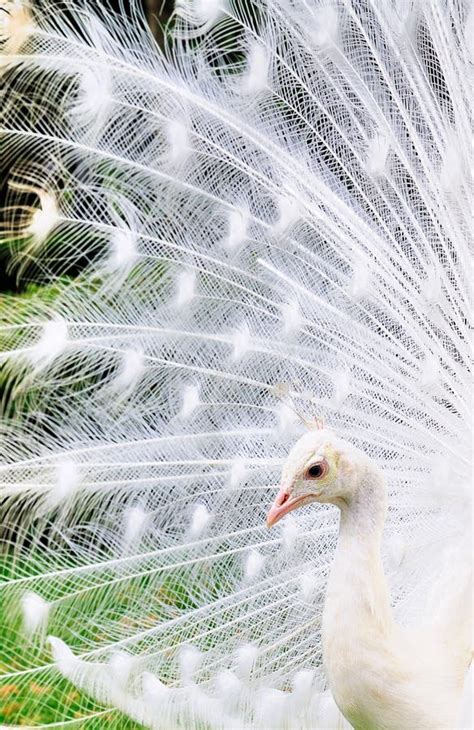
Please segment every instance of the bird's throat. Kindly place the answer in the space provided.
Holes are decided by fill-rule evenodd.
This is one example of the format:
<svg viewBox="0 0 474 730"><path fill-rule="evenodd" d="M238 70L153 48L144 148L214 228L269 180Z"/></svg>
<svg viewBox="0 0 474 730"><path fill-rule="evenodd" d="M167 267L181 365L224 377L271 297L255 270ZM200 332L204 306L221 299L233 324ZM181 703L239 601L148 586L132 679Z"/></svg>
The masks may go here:
<svg viewBox="0 0 474 730"><path fill-rule="evenodd" d="M322 630L324 662L332 692L341 710L347 715L343 708L346 703L357 701L357 697L364 694L364 676L370 674L370 656L389 640L394 629L389 592L383 569L380 550L382 533L386 511L385 487L377 474L372 476L373 481L362 485L359 496L350 503L341 506L341 517L338 543L326 592ZM349 684L355 676L358 680L356 687Z"/></svg>

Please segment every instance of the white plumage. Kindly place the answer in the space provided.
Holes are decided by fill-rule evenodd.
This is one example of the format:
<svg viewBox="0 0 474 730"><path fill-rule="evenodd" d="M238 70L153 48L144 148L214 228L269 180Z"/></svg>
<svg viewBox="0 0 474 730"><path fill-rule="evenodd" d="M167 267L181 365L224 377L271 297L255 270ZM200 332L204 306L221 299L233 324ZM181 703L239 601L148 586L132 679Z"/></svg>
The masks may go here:
<svg viewBox="0 0 474 730"><path fill-rule="evenodd" d="M177 2L172 51L160 53L134 6L127 21L79 0L62 7L46 3L33 15L16 1L4 30L2 135L11 169L8 235L25 241L25 255L39 262L36 270L54 278L58 294L50 304L30 302L27 323L14 312L1 333L8 345L2 357L14 382L15 405L2 422L2 514L14 558L0 593L10 615L22 614L28 637L19 633L6 651L8 682L23 688L36 679L57 692L64 676L90 698L80 727L94 726L109 706L149 728L341 728L464 728L469 706L462 688L471 653L465 642L471 476L469 308L472 183L469 174L472 114L467 86L473 10L468 1L280 0ZM310 505L268 533L264 520L278 484L305 443L313 456L324 431L311 431L290 450L315 416L324 417L336 434L327 443L344 452L351 483L366 473L369 498L348 538L334 506ZM55 722L73 722L65 691Z"/></svg>
<svg viewBox="0 0 474 730"><path fill-rule="evenodd" d="M303 436L293 448L284 466L281 489L266 519L270 527L291 511L312 502L335 504L341 511L338 543L326 591L322 627L323 657L330 687L338 706L355 729L373 727L391 730L402 728L454 728L462 702L465 678L471 661L471 577L468 562L462 554L456 556L458 563L444 587L437 585L437 603L418 626L402 627L395 622L390 605L390 596L381 558L380 545L387 509L386 490L383 475L361 452L322 429Z"/></svg>

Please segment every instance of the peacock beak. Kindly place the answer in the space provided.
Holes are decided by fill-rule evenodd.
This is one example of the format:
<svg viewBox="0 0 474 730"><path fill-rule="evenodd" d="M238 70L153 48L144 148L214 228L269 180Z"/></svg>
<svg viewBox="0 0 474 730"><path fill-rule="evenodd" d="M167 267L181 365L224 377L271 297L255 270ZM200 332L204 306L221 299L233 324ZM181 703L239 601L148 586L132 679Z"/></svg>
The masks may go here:
<svg viewBox="0 0 474 730"><path fill-rule="evenodd" d="M299 506L305 498L304 495L292 498L286 488L281 488L274 502L267 515L266 524L269 528L276 524L281 518Z"/></svg>

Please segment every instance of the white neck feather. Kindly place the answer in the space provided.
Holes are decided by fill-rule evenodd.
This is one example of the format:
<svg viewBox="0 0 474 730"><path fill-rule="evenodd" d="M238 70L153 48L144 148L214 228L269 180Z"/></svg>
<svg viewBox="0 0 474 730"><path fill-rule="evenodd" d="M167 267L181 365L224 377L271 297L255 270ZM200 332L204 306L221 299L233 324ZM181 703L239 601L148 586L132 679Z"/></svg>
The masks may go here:
<svg viewBox="0 0 474 730"><path fill-rule="evenodd" d="M326 594L323 622L323 644L326 661L330 661L330 652L347 639L352 643L359 636L361 641L367 633L389 633L393 626L389 592L383 569L380 550L381 539L387 508L385 487L382 475L371 467L367 467L356 496L349 501L343 501L339 504L341 511L339 538Z"/></svg>

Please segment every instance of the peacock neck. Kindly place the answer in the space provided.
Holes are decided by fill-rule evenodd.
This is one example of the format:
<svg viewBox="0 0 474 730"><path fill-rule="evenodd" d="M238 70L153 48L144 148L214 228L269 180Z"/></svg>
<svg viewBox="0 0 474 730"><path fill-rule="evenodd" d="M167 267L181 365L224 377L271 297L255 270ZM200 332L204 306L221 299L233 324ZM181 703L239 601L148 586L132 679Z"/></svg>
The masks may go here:
<svg viewBox="0 0 474 730"><path fill-rule="evenodd" d="M359 484L357 494L348 501L343 500L339 505L341 512L338 543L327 588L323 622L323 641L335 633L341 639L360 636L368 632L382 633L389 632L393 625L389 593L381 558L381 539L387 510L385 484L382 475L369 464Z"/></svg>

